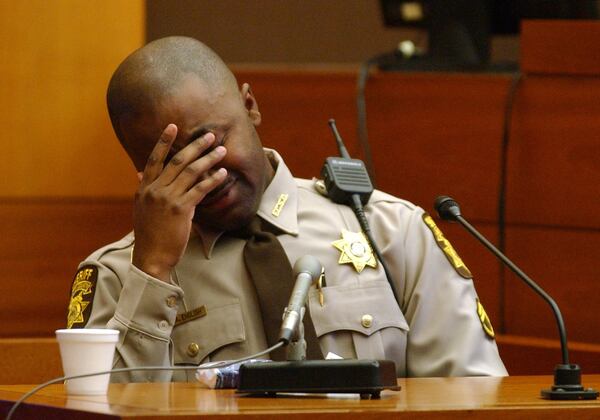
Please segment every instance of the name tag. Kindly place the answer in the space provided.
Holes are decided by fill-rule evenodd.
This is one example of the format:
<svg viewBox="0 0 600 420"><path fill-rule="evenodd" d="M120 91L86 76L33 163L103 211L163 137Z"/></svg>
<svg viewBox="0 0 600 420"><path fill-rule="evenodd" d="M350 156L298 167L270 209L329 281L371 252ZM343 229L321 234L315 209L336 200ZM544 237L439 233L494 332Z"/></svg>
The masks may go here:
<svg viewBox="0 0 600 420"><path fill-rule="evenodd" d="M175 325L176 326L195 319L200 318L206 315L207 313L206 307L203 304L202 306L176 316Z"/></svg>

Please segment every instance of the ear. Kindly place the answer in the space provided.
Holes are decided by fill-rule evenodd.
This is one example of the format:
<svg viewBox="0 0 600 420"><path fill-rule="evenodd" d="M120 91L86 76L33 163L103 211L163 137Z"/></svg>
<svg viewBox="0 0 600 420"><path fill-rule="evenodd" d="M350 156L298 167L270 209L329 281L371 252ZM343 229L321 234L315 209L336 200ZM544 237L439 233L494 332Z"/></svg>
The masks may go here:
<svg viewBox="0 0 600 420"><path fill-rule="evenodd" d="M245 107L252 122L254 126L260 125L261 121L261 115L259 111L257 102L248 83L243 83L241 90L241 96Z"/></svg>

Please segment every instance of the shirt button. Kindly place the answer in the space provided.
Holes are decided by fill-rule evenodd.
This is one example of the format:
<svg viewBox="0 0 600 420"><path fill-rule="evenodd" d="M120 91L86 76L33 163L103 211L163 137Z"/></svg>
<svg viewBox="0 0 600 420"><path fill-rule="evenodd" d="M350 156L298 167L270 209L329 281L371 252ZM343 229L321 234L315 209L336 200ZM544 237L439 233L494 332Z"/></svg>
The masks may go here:
<svg viewBox="0 0 600 420"><path fill-rule="evenodd" d="M197 343L190 343L187 348L187 355L191 357L194 357L198 355L200 347L199 346Z"/></svg>
<svg viewBox="0 0 600 420"><path fill-rule="evenodd" d="M366 314L362 316L361 321L361 325L365 328L370 328L372 325L373 319L372 315L368 314Z"/></svg>
<svg viewBox="0 0 600 420"><path fill-rule="evenodd" d="M163 330L163 331L168 329L169 325L168 321L164 320L161 320L158 324L159 329Z"/></svg>
<svg viewBox="0 0 600 420"><path fill-rule="evenodd" d="M170 296L166 299L166 303L168 307L172 308L176 306L177 302L177 297L175 296Z"/></svg>

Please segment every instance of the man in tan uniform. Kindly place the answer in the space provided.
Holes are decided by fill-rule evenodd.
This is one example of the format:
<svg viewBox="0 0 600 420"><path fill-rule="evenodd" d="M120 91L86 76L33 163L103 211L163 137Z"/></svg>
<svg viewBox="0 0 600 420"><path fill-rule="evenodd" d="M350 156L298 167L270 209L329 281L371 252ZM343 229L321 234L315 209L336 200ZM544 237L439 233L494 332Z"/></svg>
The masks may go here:
<svg viewBox="0 0 600 420"><path fill-rule="evenodd" d="M294 178L277 152L262 148L256 129L262 120L257 103L248 83L239 88L232 73L214 52L196 40L179 36L157 40L134 52L118 67L108 87L108 107L115 132L139 172L140 185L135 197L134 231L121 240L98 250L81 263L73 284L68 320L69 328L115 328L121 332L114 367L187 364L239 358L268 348L256 292L242 256L245 240L227 233L247 225L256 215L279 231L278 239L291 263L307 253L316 256L325 268L327 287L310 290L308 308L323 356L330 352L346 358L393 359L399 376L507 375L493 338L493 330L475 292L470 273L426 212L410 203L375 190L365 210L374 236L393 275L400 302L395 300L381 264L376 261L351 209L328 200L321 182ZM185 372L158 371L113 376L113 380L152 381L187 380Z"/></svg>

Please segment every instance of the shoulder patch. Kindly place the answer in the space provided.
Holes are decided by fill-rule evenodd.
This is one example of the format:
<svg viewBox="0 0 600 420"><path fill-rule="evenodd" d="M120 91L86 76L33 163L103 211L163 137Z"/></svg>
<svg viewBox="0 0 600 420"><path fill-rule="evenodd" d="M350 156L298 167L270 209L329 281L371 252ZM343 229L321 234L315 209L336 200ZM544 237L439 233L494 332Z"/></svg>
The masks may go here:
<svg viewBox="0 0 600 420"><path fill-rule="evenodd" d="M87 265L80 268L76 274L72 286L67 318L67 328L84 328L91 312L98 274L98 267L91 265Z"/></svg>
<svg viewBox="0 0 600 420"><path fill-rule="evenodd" d="M485 333L489 338L494 339L495 337L495 333L490 320L484 308L479 299L476 300L477 306L477 314L479 318Z"/></svg>
<svg viewBox="0 0 600 420"><path fill-rule="evenodd" d="M423 220L426 225L431 231L437 244L456 271L461 277L468 279L472 279L473 277L471 273L451 244L445 237L439 228L438 228L433 219L428 213L424 213L422 217Z"/></svg>

